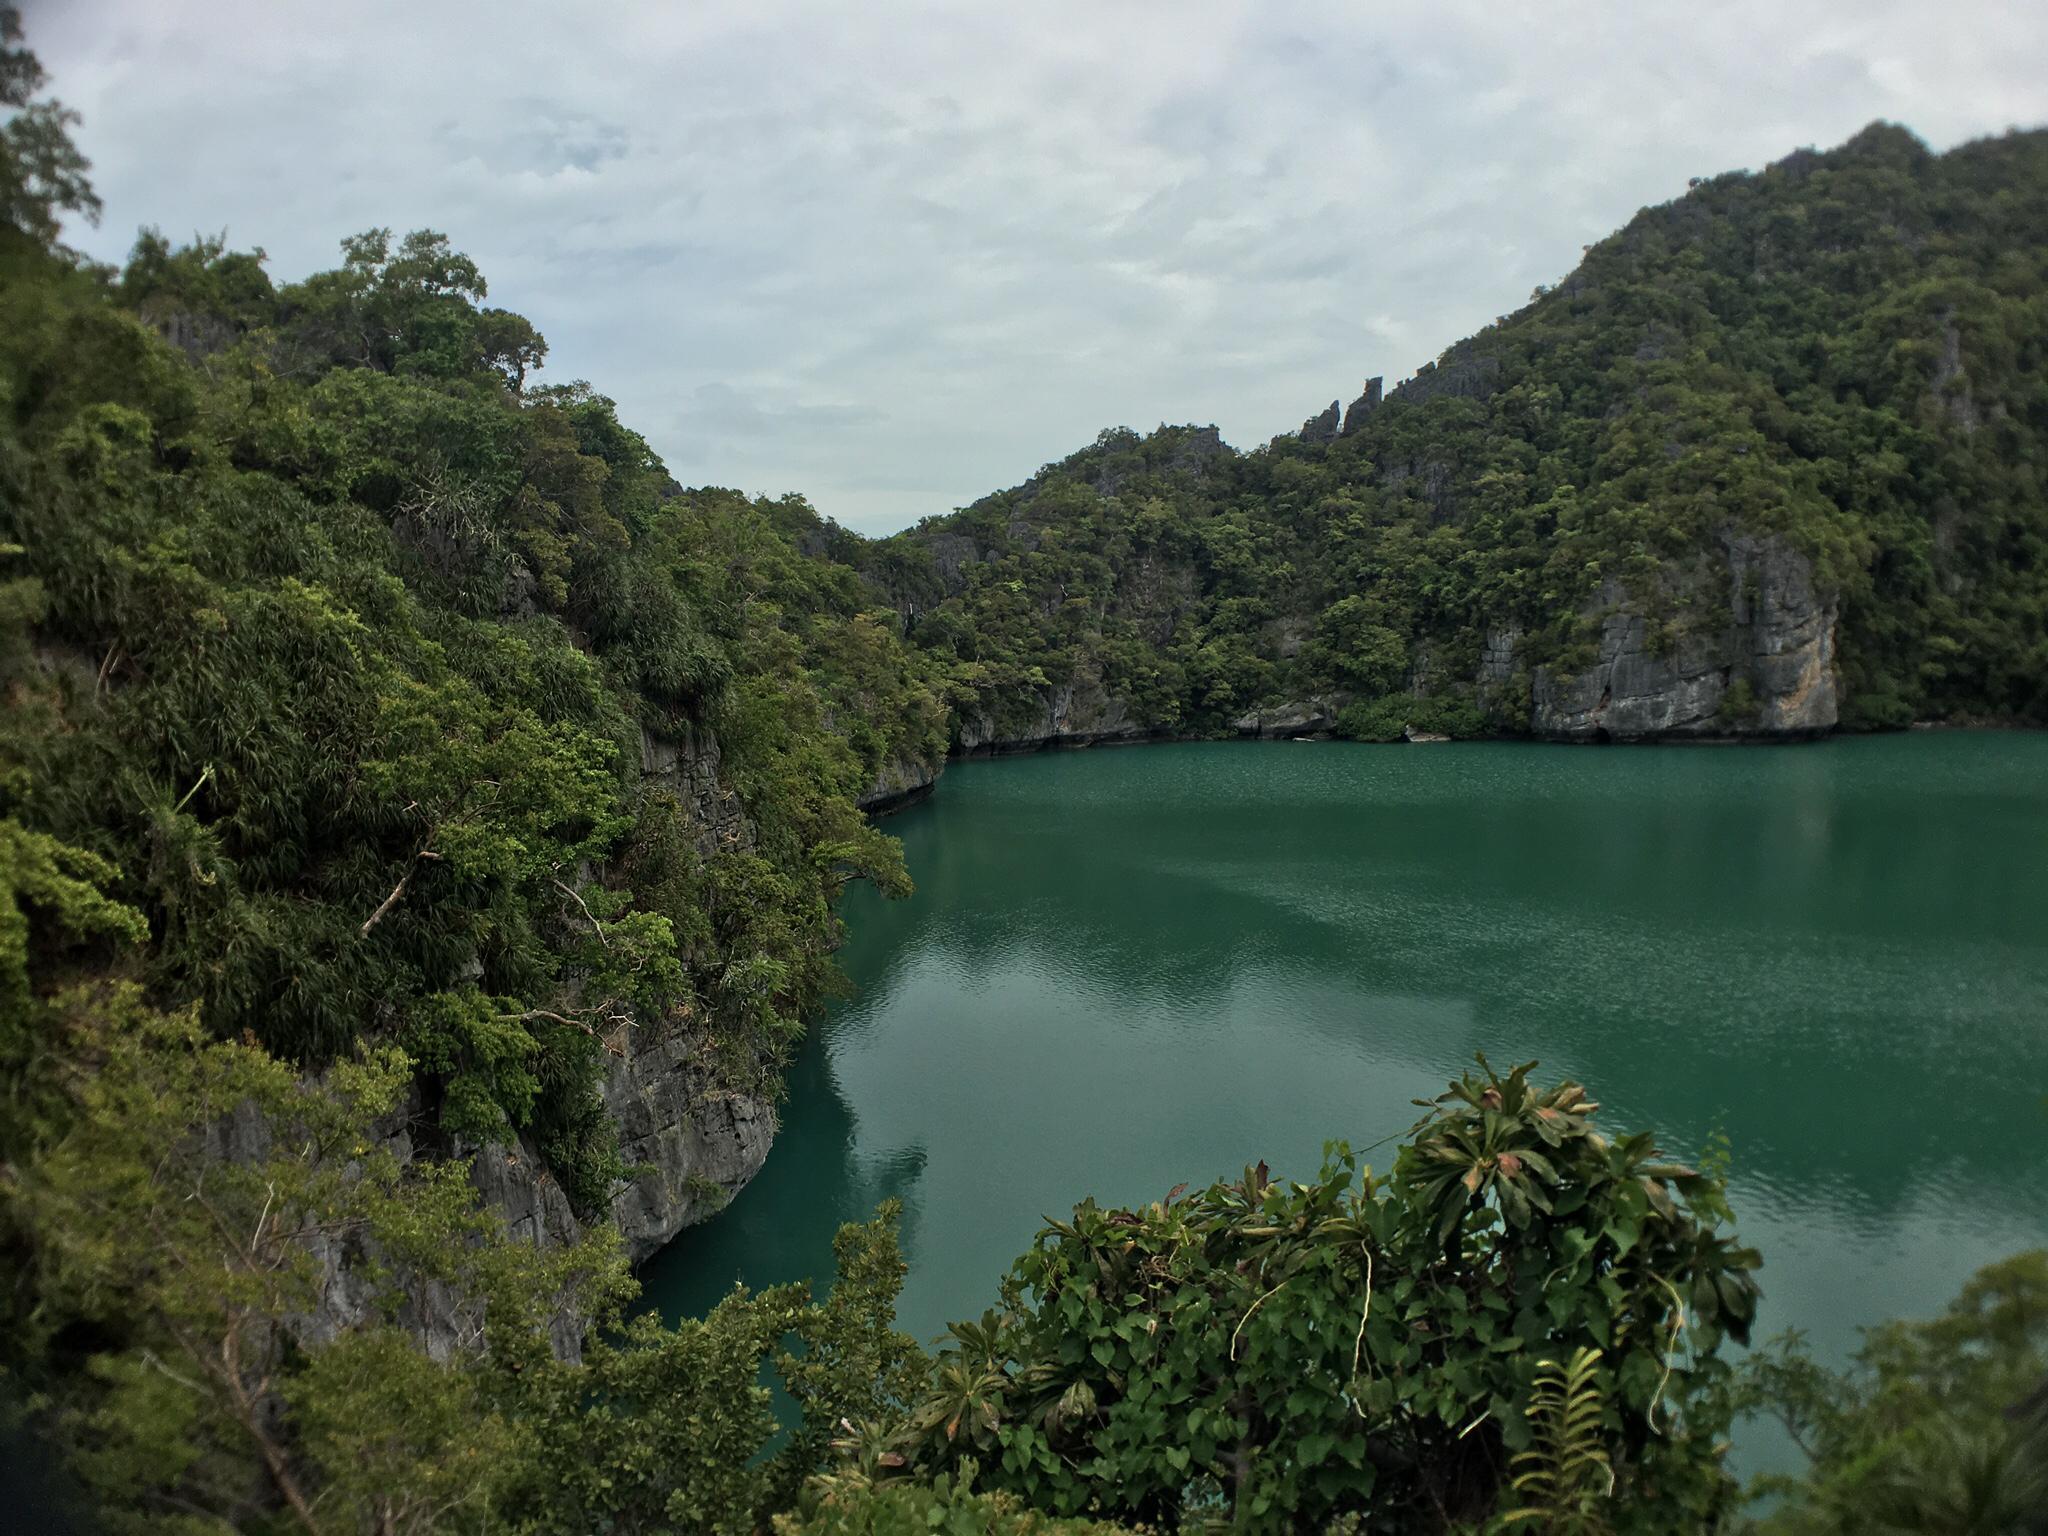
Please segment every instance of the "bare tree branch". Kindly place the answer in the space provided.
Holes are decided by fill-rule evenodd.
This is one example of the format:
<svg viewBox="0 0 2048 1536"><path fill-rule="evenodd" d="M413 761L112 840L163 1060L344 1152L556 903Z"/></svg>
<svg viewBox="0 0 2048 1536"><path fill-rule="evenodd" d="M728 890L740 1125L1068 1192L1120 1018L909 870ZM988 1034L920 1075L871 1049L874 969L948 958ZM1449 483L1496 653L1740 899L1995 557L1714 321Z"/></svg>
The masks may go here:
<svg viewBox="0 0 2048 1536"><path fill-rule="evenodd" d="M591 924L601 943L608 949L610 947L601 924L591 912L584 900L576 891L557 878L552 882L557 889L575 901Z"/></svg>
<svg viewBox="0 0 2048 1536"><path fill-rule="evenodd" d="M372 929L381 921L403 896L420 860L440 860L441 856L428 846L420 849L409 863L404 874L390 893L359 929L359 938L366 938Z"/></svg>
<svg viewBox="0 0 2048 1536"><path fill-rule="evenodd" d="M538 1019L545 1019L579 1030L598 1042L609 1054L624 1059L625 1052L610 1042L588 1021L544 1009L529 1009L519 1013L496 1016L500 1022L528 1022ZM616 1004L610 1000L598 1010L599 1015L615 1023L625 1021L607 1011Z"/></svg>

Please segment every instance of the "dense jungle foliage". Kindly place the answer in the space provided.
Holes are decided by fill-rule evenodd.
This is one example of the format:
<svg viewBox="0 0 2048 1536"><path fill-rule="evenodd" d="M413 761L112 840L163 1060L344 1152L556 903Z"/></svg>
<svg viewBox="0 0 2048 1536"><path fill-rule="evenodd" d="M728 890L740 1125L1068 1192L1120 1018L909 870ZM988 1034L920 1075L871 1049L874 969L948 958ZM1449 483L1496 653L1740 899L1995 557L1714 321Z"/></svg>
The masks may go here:
<svg viewBox="0 0 2048 1536"><path fill-rule="evenodd" d="M1602 1137L1583 1089L1482 1070L1430 1105L1384 1178L1339 1149L1312 1183L1243 1179L1054 1225L936 1358L896 1332L894 1211L840 1234L836 1285L735 1293L701 1322L627 1318L634 1287L606 1208L627 1175L597 1085L639 1038L681 1038L708 1084L764 1092L832 977L833 895L851 877L906 888L899 852L858 803L930 772L967 725L1029 728L1078 677L1164 728L1209 730L1252 701L1330 685L1370 707L1501 617L1566 655L1601 558L1641 585L1756 471L1742 516L1797 540L1840 587L1868 720L1927 710L2036 711L2041 616L2031 486L2039 142L2020 138L1934 161L1885 132L1804 169L1713 183L1587 265L1602 280L1504 324L1466 393L1412 386L1344 436L1238 459L1206 433L1116 434L1028 487L896 540L860 542L793 500L684 489L587 384L537 384L546 343L440 234L354 236L337 269L280 286L257 253L145 234L118 272L63 248L64 219L97 213L83 163L10 9L0 17L0 978L0 1432L39 1436L84 1528L124 1531L1079 1531L1104 1525L1657 1531L1738 1521L1721 1435L1737 1411L1777 1411L1813 1453L1814 1475L1772 1516L1786 1530L1963 1528L1975 1510L2038 1529L2044 1260L1989 1272L1944 1320L1877 1333L1856 1376L1833 1379L1786 1342L1738 1373L1718 1347L1748 1333L1757 1258L1732 1238L1719 1166L1663 1163L1646 1135ZM578 1241L536 1246L478 1198L473 1160L534 1156L585 1221ZM1716 263L1744 198L1786 214L1740 325ZM1666 540L1641 499L1687 488ZM1444 711L1482 720L1478 695L1431 688ZM1970 365L1927 393L1953 333ZM1744 368L1779 356L1771 399ZM778 1425L764 1371L796 1408ZM430 1355L425 1317L455 1320Z"/></svg>
<svg viewBox="0 0 2048 1536"><path fill-rule="evenodd" d="M600 1209L619 1168L591 1090L626 1025L688 1029L734 1087L770 1079L828 982L835 889L855 874L901 889L900 855L854 808L885 762L942 750L942 705L853 572L796 553L810 510L676 488L644 442L587 386L530 384L545 344L521 318L483 307L485 279L438 234L350 239L342 268L275 289L257 257L144 236L118 276L65 261L16 228L0 256L0 555L8 585L0 661L9 704L0 768L10 838L55 841L46 857L109 872L102 886L146 921L152 942L124 964L159 1000L196 1004L208 1029L317 1065L375 1034L407 1049L442 1128L474 1143L516 1128L531 1134L582 1210ZM715 767L745 813L708 828L675 779L642 771L663 742ZM45 979L104 963L101 950L67 954L53 929L26 958ZM11 1027L0 1048L14 1064L30 1046Z"/></svg>
<svg viewBox="0 0 2048 1536"><path fill-rule="evenodd" d="M1709 178L1591 247L1573 273L1379 399L1378 388L1256 453L1235 455L1207 429L1118 430L1017 487L852 555L893 596L915 642L944 658L997 738L1127 723L1171 732L1218 732L1264 703L1321 699L1350 704L1350 733L1389 737L1406 721L1460 735L1528 728L1532 668L1583 669L1609 612L1642 614L1659 652L1723 633L1736 603L1725 543L1753 537L1805 557L1822 604L1835 613L1844 725L1892 728L1924 717L2048 718L2048 132L2015 133L1934 155L1904 129L1876 124L1834 151L1800 151L1762 171ZM1739 666L1724 707L1733 730L1753 707Z"/></svg>

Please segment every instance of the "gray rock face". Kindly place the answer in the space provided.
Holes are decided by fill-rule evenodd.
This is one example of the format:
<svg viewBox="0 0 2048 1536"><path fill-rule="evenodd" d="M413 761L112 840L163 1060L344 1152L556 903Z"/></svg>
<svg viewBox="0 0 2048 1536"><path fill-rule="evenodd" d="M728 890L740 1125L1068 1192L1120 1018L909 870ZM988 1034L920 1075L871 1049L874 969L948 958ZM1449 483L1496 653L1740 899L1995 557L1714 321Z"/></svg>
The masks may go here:
<svg viewBox="0 0 2048 1536"><path fill-rule="evenodd" d="M674 1026L637 1026L627 1032L624 1057L614 1059L600 1090L606 1109L618 1127L622 1161L643 1171L614 1192L609 1212L634 1264L651 1256L683 1229L721 1210L762 1168L777 1126L774 1106L765 1098L719 1090L698 1062L696 1041ZM476 1151L471 1177L487 1205L501 1213L513 1237L543 1247L567 1246L585 1232L537 1149L523 1136L510 1144L492 1143ZM432 1349L462 1347L465 1318L446 1295L425 1297L415 1321ZM557 1318L554 1341L558 1353L573 1353L581 1331L579 1319Z"/></svg>
<svg viewBox="0 0 2048 1536"><path fill-rule="evenodd" d="M1341 405L1339 401L1333 400L1325 411L1305 422L1299 435L1302 442L1310 444L1324 444L1335 440L1339 434Z"/></svg>
<svg viewBox="0 0 2048 1536"><path fill-rule="evenodd" d="M1983 422L1982 414L1973 396L1964 362L1961 334L1952 308L1943 312L1942 349L1932 381L1932 391L1952 421L1966 434L1974 432Z"/></svg>
<svg viewBox="0 0 2048 1536"><path fill-rule="evenodd" d="M719 1089L697 1061L697 1042L681 1030L637 1029L626 1058L614 1061L602 1091L606 1107L618 1125L622 1160L630 1167L645 1164L647 1170L615 1192L610 1209L635 1263L658 1251L681 1230L717 1212L758 1173L766 1159L777 1124L774 1107L766 1098Z"/></svg>
<svg viewBox="0 0 2048 1536"><path fill-rule="evenodd" d="M1064 683L1039 692L1035 716L1027 719L994 720L984 714L963 711L957 722L954 749L959 755L990 755L1027 752L1055 746L1082 746L1153 739L1168 734L1163 729L1131 719L1128 699L1104 691L1099 678L1085 672Z"/></svg>
<svg viewBox="0 0 2048 1536"><path fill-rule="evenodd" d="M760 1171L776 1128L774 1108L766 1099L717 1091L695 1061L693 1043L681 1031L634 1029L628 1033L627 1055L614 1061L600 1092L619 1129L620 1151L627 1166L646 1165L639 1177L620 1186L609 1209L635 1264L654 1253L685 1227L712 1215ZM586 1231L536 1148L524 1136L472 1149L471 1180L486 1206L501 1215L512 1239L546 1248L573 1245ZM320 1237L309 1246L321 1269L321 1295L312 1313L286 1321L295 1336L310 1344L324 1342L378 1317L379 1290L368 1282L366 1261L375 1257L357 1240ZM432 1358L442 1361L478 1343L482 1319L477 1309L438 1281L406 1281L398 1320L418 1336ZM213 1130L219 1156L229 1160L254 1160L266 1151L266 1129L246 1105ZM375 1132L381 1148L408 1165L413 1159L424 1110L416 1091ZM583 1319L562 1313L551 1321L550 1342L557 1355L570 1360L579 1354Z"/></svg>
<svg viewBox="0 0 2048 1536"><path fill-rule="evenodd" d="M722 780L721 748L710 731L686 730L680 740L669 740L643 728L641 734L641 769L646 787L674 795L692 822L698 852L707 857L735 849L750 851L755 847L755 832L737 796Z"/></svg>
<svg viewBox="0 0 2048 1536"><path fill-rule="evenodd" d="M1241 736L1262 739L1282 739L1328 732L1334 728L1339 702L1331 698L1316 698L1261 707L1235 719L1232 726Z"/></svg>
<svg viewBox="0 0 2048 1536"><path fill-rule="evenodd" d="M1532 676L1532 730L1536 735L1565 740L1636 740L1691 736L1800 736L1824 733L1837 722L1838 686L1834 668L1836 603L1814 592L1810 561L1777 540L1734 534L1724 539L1729 621L1719 630L1686 632L1664 651L1651 646L1646 618L1631 609L1626 594L1611 590L1596 664L1573 677L1539 666Z"/></svg>
<svg viewBox="0 0 2048 1536"><path fill-rule="evenodd" d="M1441 460L1390 460L1380 467L1380 483L1385 490L1392 493L1415 481L1414 493L1430 504L1433 517L1440 520L1450 515L1454 510L1452 494L1453 465Z"/></svg>
<svg viewBox="0 0 2048 1536"><path fill-rule="evenodd" d="M1489 627L1484 636L1483 647L1475 681L1481 688L1506 686L1511 680L1517 664L1522 631L1518 624Z"/></svg>
<svg viewBox="0 0 2048 1536"><path fill-rule="evenodd" d="M320 1267L320 1293L310 1313L285 1318L282 1325L295 1338L307 1344L320 1344L380 1316L378 1288L369 1283L364 1260L371 1257L357 1238L320 1233L307 1240L307 1248ZM397 1319L419 1336L433 1359L442 1360L475 1341L480 1320L440 1283L415 1279L406 1284ZM272 1142L267 1125L246 1102L212 1126L205 1135L209 1153L225 1162L252 1162L268 1154ZM414 1153L413 1128L419 1124L422 1111L416 1092L373 1131L377 1150L391 1153L403 1164L411 1163ZM572 1331L565 1343L572 1353L578 1343ZM559 1353L565 1341L556 1339Z"/></svg>
<svg viewBox="0 0 2048 1536"><path fill-rule="evenodd" d="M144 316L152 320L158 332L169 344L183 352L192 361L199 362L234 345L241 335L235 325L219 317L185 312L171 312Z"/></svg>
<svg viewBox="0 0 2048 1536"><path fill-rule="evenodd" d="M966 534L947 532L931 536L926 542L931 555L935 572L946 595L955 596L964 591L967 584L967 568L980 562L984 557L975 540Z"/></svg>
<svg viewBox="0 0 2048 1536"><path fill-rule="evenodd" d="M617 1127L623 1162L642 1171L614 1191L609 1210L633 1263L649 1257L683 1229L720 1209L761 1170L777 1126L774 1105L765 1097L722 1090L699 1058L700 1043L679 1019L637 1023L626 1030L599 1092ZM502 1215L513 1238L549 1248L574 1243L585 1230L537 1149L524 1135L473 1149L471 1178L485 1204ZM690 732L680 742L643 732L641 765L650 785L676 795L694 824L699 849L707 854L754 846L755 832L736 796L719 778L719 745L709 732ZM314 1312L287 1325L310 1342L326 1339L368 1320L375 1305L358 1246L324 1242L313 1249L323 1269L323 1294ZM479 1321L471 1307L436 1283L409 1286L401 1317L438 1360L476 1343ZM412 1161L426 1110L415 1091L376 1133L403 1164ZM264 1127L245 1111L223 1121L213 1132L222 1158L248 1160L263 1154ZM580 1349L581 1319L561 1315L552 1322L551 1344L566 1359Z"/></svg>
<svg viewBox="0 0 2048 1536"><path fill-rule="evenodd" d="M1411 378L1396 386L1394 397L1412 405L1441 396L1485 399L1498 388L1501 366L1499 358L1461 350L1439 362L1423 365Z"/></svg>
<svg viewBox="0 0 2048 1536"><path fill-rule="evenodd" d="M1187 473L1199 478L1206 470L1211 460L1231 455L1231 451L1221 438L1219 427L1212 425L1191 428L1169 461L1168 468L1173 471Z"/></svg>
<svg viewBox="0 0 2048 1536"><path fill-rule="evenodd" d="M1383 380L1380 376L1365 380L1362 396L1352 402L1344 414L1340 435L1349 435L1363 425L1366 419L1381 406Z"/></svg>
<svg viewBox="0 0 2048 1536"><path fill-rule="evenodd" d="M1519 624L1492 625L1484 632L1481 654L1474 676L1475 699L1483 710L1516 719L1525 715L1527 678L1524 673L1518 682L1523 634Z"/></svg>
<svg viewBox="0 0 2048 1536"><path fill-rule="evenodd" d="M873 815L897 809L929 793L943 769L943 764L929 764L914 758L898 758L885 763L878 772L875 781L856 801L858 808Z"/></svg>

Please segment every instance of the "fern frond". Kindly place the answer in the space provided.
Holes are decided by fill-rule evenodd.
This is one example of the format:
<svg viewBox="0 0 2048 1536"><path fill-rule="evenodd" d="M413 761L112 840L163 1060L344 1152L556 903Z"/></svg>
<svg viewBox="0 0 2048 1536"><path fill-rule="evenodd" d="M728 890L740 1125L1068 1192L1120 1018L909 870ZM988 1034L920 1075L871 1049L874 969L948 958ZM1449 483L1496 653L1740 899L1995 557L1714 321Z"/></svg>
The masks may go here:
<svg viewBox="0 0 2048 1536"><path fill-rule="evenodd" d="M1505 1527L1527 1522L1553 1536L1605 1536L1609 1528L1598 1506L1613 1491L1614 1473L1599 1429L1604 1399L1599 1378L1601 1350L1580 1348L1563 1367L1553 1360L1542 1360L1527 1413L1532 1429L1532 1445L1515 1456L1512 1489L1526 1502L1501 1517Z"/></svg>

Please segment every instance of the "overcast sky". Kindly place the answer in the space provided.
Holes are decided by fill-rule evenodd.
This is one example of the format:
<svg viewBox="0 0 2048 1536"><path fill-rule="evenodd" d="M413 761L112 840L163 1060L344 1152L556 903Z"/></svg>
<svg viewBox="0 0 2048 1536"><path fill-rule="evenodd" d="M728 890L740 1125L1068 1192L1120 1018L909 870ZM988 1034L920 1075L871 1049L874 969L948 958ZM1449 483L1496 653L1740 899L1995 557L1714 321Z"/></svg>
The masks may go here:
<svg viewBox="0 0 2048 1536"><path fill-rule="evenodd" d="M1242 447L1290 429L1372 373L1394 381L1573 266L1581 248L1698 175L1765 164L1797 146L1835 144L1876 116L1905 123L1935 146L2048 120L2048 5L1961 0L1534 4L982 4L459 4L444 0L26 0L28 38L82 124L106 218L69 238L100 258L121 258L142 224L264 247L279 281L335 264L339 237L370 226L439 228L483 266L493 302L526 313L550 340L547 380L590 379L687 482L802 493L850 527L883 532L1016 482L1110 426L1212 421Z"/></svg>

